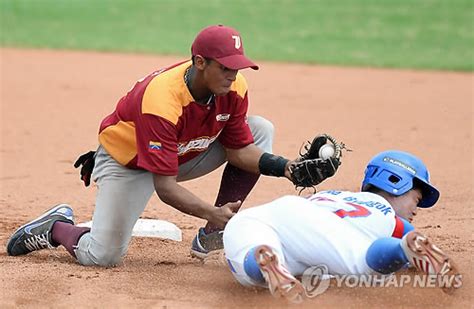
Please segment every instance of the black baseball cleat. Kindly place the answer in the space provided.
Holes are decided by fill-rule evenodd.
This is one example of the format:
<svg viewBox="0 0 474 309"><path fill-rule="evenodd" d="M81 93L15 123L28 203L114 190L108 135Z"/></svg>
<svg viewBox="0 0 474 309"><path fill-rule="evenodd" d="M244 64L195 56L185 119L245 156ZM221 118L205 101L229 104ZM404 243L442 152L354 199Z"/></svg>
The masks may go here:
<svg viewBox="0 0 474 309"><path fill-rule="evenodd" d="M68 204L60 204L47 211L39 217L22 226L16 230L10 238L7 244L7 251L8 255L13 256L24 255L37 250L56 247L59 245L52 241L51 231L55 222L59 221L74 224L73 217L73 211Z"/></svg>
<svg viewBox="0 0 474 309"><path fill-rule="evenodd" d="M223 231L215 231L208 234L205 233L204 228L200 228L198 233L193 240L191 250L191 255L200 259L204 259L213 251L219 250L223 249Z"/></svg>

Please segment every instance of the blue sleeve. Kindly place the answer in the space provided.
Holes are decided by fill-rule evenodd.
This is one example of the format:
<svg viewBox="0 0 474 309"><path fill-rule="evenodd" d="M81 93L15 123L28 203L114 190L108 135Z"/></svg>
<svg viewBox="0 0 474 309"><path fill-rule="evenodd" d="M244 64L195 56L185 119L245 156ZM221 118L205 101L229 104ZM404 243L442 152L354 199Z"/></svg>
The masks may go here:
<svg viewBox="0 0 474 309"><path fill-rule="evenodd" d="M403 236L404 236L409 232L414 230L415 229L413 225L408 221L406 219L400 218L400 219L403 223Z"/></svg>

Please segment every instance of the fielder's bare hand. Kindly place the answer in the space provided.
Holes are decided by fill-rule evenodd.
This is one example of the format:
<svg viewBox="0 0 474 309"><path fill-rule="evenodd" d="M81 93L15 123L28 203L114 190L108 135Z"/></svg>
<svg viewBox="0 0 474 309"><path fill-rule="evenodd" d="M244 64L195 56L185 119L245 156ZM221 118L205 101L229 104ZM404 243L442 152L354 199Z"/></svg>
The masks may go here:
<svg viewBox="0 0 474 309"><path fill-rule="evenodd" d="M226 204L221 207L215 207L211 210L208 218L207 218L209 222L210 223L214 226L219 229L224 229L224 228L226 224L234 215L239 209L242 203L241 201L236 201L238 202L230 202Z"/></svg>

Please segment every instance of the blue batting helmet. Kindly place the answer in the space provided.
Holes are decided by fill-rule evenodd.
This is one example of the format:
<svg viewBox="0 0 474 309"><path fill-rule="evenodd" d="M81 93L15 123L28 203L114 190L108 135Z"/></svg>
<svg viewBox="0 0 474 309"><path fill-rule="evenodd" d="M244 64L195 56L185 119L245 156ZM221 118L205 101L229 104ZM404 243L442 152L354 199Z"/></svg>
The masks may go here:
<svg viewBox="0 0 474 309"><path fill-rule="evenodd" d="M400 151L390 150L378 154L368 163L362 185L362 190L366 189L369 184L396 196L402 195L410 190L415 186L419 187L422 191L422 198L417 207L425 208L433 206L437 201L439 197L439 191L429 183L429 173L427 168L421 160L412 154Z"/></svg>

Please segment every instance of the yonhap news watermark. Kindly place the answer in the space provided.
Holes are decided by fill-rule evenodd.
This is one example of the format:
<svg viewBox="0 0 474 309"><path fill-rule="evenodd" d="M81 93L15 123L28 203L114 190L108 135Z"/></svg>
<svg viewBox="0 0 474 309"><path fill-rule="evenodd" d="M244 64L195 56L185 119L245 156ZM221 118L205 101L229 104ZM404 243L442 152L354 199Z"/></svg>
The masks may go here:
<svg viewBox="0 0 474 309"><path fill-rule="evenodd" d="M406 286L426 288L452 288L456 289L462 286L462 274L448 275L409 274L392 274L388 275L374 274L346 275L330 275L326 265L321 264L306 269L301 278L307 297L315 297L323 293L328 289L332 282L335 287L357 288L361 287L374 288L400 288Z"/></svg>

